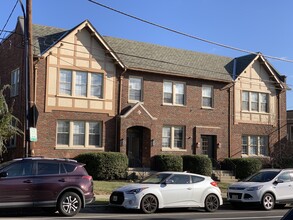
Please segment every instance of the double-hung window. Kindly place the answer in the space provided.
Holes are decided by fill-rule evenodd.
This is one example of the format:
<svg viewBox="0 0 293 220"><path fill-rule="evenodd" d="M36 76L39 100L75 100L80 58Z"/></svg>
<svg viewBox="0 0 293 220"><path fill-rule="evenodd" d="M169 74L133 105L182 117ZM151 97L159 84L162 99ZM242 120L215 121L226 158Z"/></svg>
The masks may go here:
<svg viewBox="0 0 293 220"><path fill-rule="evenodd" d="M211 86L203 85L202 88L202 105L203 107L212 108L213 106L213 87Z"/></svg>
<svg viewBox="0 0 293 220"><path fill-rule="evenodd" d="M103 88L103 75L101 74L91 73L90 76L91 76L91 80L90 85L91 91L90 93L92 97L102 98L103 92L102 94Z"/></svg>
<svg viewBox="0 0 293 220"><path fill-rule="evenodd" d="M165 104L180 105L184 105L185 103L185 85L184 83L176 82L165 81L163 87L164 96L163 100Z"/></svg>
<svg viewBox="0 0 293 220"><path fill-rule="evenodd" d="M59 91L60 94L65 95L72 95L72 71L68 70L61 70L60 73Z"/></svg>
<svg viewBox="0 0 293 220"><path fill-rule="evenodd" d="M76 72L75 83L75 95L77 96L81 96L86 97L87 95L87 73L85 72Z"/></svg>
<svg viewBox="0 0 293 220"><path fill-rule="evenodd" d="M20 73L19 68L14 70L11 73L11 97L17 96L18 95L19 85L19 77Z"/></svg>
<svg viewBox="0 0 293 220"><path fill-rule="evenodd" d="M268 107L268 97L269 97L267 93L252 92L246 91L242 91L242 107L241 107L243 111L259 112L263 112L267 113L269 112Z"/></svg>
<svg viewBox="0 0 293 220"><path fill-rule="evenodd" d="M251 155L264 156L268 156L268 137L266 136L248 135L243 135L242 138L242 154L250 156Z"/></svg>
<svg viewBox="0 0 293 220"><path fill-rule="evenodd" d="M142 101L142 78L136 77L130 77L129 80L129 101L135 101L137 102Z"/></svg>
<svg viewBox="0 0 293 220"><path fill-rule="evenodd" d="M162 146L165 148L172 148L183 149L184 147L184 127L182 126L164 126L162 130Z"/></svg>
<svg viewBox="0 0 293 220"><path fill-rule="evenodd" d="M59 88L59 93L60 95L64 95L91 98L89 97L102 98L103 96L103 74L99 73L91 73L87 72L77 71L66 70L62 69L61 71L60 69Z"/></svg>
<svg viewBox="0 0 293 220"><path fill-rule="evenodd" d="M58 120L57 123L57 147L92 147L101 147L102 128L101 130L102 123L101 122L91 121L74 121L62 120Z"/></svg>

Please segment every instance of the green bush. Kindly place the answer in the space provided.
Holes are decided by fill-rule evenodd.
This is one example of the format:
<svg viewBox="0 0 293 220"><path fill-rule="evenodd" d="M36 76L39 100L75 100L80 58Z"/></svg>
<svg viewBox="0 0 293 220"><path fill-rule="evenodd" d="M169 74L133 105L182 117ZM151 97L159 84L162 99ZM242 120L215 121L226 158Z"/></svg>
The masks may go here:
<svg viewBox="0 0 293 220"><path fill-rule="evenodd" d="M161 171L182 171L183 169L183 160L181 156L177 155L156 155L152 158L152 162L151 166L152 170Z"/></svg>
<svg viewBox="0 0 293 220"><path fill-rule="evenodd" d="M80 162L86 164L86 169L91 176L92 176L94 180L107 180L122 179L126 178L126 173L128 166L128 159L126 155L122 153L114 152L100 152L98 153L87 153L78 155L75 159Z"/></svg>
<svg viewBox="0 0 293 220"><path fill-rule="evenodd" d="M212 172L212 164L211 159L206 156L202 155L184 155L182 156L183 160L183 170L186 171L193 173L201 174L202 175L211 176Z"/></svg>
<svg viewBox="0 0 293 220"><path fill-rule="evenodd" d="M230 170L234 170L235 168L236 174L236 178L239 179L244 179L257 172L261 169L262 169L262 161L257 158L227 158L223 161L224 167Z"/></svg>

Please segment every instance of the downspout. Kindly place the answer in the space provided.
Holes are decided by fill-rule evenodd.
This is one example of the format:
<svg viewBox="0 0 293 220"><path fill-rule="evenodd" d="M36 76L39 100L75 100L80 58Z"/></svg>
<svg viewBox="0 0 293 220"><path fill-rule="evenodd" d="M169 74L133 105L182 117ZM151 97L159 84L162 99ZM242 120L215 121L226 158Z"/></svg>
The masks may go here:
<svg viewBox="0 0 293 220"><path fill-rule="evenodd" d="M228 158L232 157L231 156L231 151L232 139L232 135L231 130L232 132L232 126L234 114L234 98L235 88L236 70L237 62L236 57L233 61L233 71L232 76L233 84L229 89L229 113L228 134L229 138L228 143Z"/></svg>
<svg viewBox="0 0 293 220"><path fill-rule="evenodd" d="M118 143L120 147L120 127L121 127L119 118L120 119L122 104L122 88L123 76L126 72L128 67L124 66L124 69L122 73L120 74L119 79L118 97L118 106L116 120L116 135L115 152L118 152L118 150L120 151L118 145ZM119 122L119 127L118 125Z"/></svg>

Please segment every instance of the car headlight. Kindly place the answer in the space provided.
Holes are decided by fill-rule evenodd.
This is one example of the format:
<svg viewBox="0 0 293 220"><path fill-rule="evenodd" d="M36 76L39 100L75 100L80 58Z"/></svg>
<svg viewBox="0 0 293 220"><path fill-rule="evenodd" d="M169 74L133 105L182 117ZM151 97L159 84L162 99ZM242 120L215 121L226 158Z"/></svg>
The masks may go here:
<svg viewBox="0 0 293 220"><path fill-rule="evenodd" d="M126 194L137 194L148 188L149 187L145 187L141 188L138 188L127 191L126 190Z"/></svg>
<svg viewBox="0 0 293 220"><path fill-rule="evenodd" d="M255 191L259 190L264 186L262 185L258 185L260 186L251 187L247 188L247 191Z"/></svg>

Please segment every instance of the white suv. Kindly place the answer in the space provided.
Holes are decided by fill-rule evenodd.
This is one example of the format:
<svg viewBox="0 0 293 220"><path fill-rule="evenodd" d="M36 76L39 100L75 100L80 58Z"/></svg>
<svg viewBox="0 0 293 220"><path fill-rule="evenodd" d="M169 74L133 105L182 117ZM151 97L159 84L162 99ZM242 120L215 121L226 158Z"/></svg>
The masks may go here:
<svg viewBox="0 0 293 220"><path fill-rule="evenodd" d="M265 210L269 210L273 209L275 205L284 206L288 203L293 202L293 169L265 169L260 171L243 181L235 183L230 185L227 192L227 198L230 203L235 206L241 203L256 203L260 204Z"/></svg>

